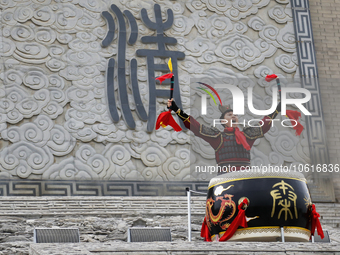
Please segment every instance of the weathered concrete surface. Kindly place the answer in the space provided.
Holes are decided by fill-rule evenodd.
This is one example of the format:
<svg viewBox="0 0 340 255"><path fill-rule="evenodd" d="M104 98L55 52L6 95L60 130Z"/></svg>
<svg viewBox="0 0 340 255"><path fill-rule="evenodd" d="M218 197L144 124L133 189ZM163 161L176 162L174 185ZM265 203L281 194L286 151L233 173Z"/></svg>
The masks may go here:
<svg viewBox="0 0 340 255"><path fill-rule="evenodd" d="M163 242L151 243L124 243L110 242L112 243L98 244L32 244L30 247L30 254L35 255L66 254L91 254L106 255L111 254L118 255L129 254L133 255L150 254L175 255L197 254L198 255L228 254L247 255L251 254L255 255L266 254L287 254L292 255L301 254L340 254L340 244L338 243L325 244L297 243L261 243L257 242L249 243L242 242L220 243L187 242L167 243Z"/></svg>
<svg viewBox="0 0 340 255"><path fill-rule="evenodd" d="M33 230L37 227L61 227L65 228L72 227L79 228L81 243L79 247L97 247L101 249L107 247L127 247L134 244L126 244L128 228L133 226L162 227L170 227L174 243L172 247L177 247L177 242L183 249L187 243L187 197L2 197L0 201L0 254L29 254L29 245L33 243ZM332 245L340 245L340 231L338 227L340 223L340 204L316 204L317 211L322 215L321 222L324 228L328 230L331 237ZM205 197L192 197L192 239L194 244L204 243L199 235L202 222L205 212ZM56 249L54 254L72 254L70 253L59 253ZM285 244L291 247L301 244ZM158 246L155 242L148 247ZM256 249L255 243L248 244ZM33 245L34 249L40 249L39 246ZM199 249L194 254L202 254ZM73 250L66 245L66 250ZM319 243L311 247L319 247Z"/></svg>

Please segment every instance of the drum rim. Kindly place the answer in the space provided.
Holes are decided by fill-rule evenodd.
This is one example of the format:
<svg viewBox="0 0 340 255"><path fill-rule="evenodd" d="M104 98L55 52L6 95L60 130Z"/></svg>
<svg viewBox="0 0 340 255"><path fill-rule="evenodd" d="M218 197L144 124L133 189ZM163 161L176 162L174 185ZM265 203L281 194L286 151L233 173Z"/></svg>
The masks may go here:
<svg viewBox="0 0 340 255"><path fill-rule="evenodd" d="M281 227L279 226L259 226L257 227L250 227L237 229L235 235L234 234L235 237L241 234L242 236L242 232L252 232L251 234L261 233L267 229L268 230L277 231L275 232L280 233L281 229L280 231ZM298 233L304 235L309 239L309 238L311 234L311 230L307 228L300 227L294 226L284 226L284 231L287 233L291 233L293 234L297 232ZM217 235L222 236L225 232L225 231L222 231ZM218 234L215 234L210 237L212 238L216 238L214 237Z"/></svg>

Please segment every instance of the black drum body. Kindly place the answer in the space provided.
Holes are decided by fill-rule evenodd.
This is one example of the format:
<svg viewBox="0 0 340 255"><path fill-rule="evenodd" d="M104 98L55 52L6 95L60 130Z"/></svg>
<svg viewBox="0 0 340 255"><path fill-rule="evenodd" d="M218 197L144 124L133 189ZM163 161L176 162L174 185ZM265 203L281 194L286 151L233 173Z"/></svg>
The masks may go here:
<svg viewBox="0 0 340 255"><path fill-rule="evenodd" d="M310 231L309 212L311 204L310 194L304 176L299 173L278 174L274 173L269 174L238 172L230 172L211 179L209 186L206 204L206 214L207 224L214 241L223 235L238 213L238 205L246 198L249 203L245 213L247 220L248 227L244 228L240 227L229 241L276 241L281 240L281 227L283 227L286 241L295 241L299 242L308 241L310 237Z"/></svg>

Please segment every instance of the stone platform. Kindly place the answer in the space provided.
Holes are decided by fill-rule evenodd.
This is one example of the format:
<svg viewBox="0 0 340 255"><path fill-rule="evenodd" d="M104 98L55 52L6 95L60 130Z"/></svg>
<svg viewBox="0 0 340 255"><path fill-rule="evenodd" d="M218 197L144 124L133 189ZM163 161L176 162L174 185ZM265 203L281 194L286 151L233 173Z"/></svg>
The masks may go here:
<svg viewBox="0 0 340 255"><path fill-rule="evenodd" d="M65 254L72 255L95 255L93 254L102 255L174 255L220 255L224 254L245 255L303 255L340 254L340 243L323 244L301 243L283 243L235 242L222 243L184 242L170 243L158 242L156 243L116 243L94 244L32 244L30 247L30 254L35 255Z"/></svg>
<svg viewBox="0 0 340 255"><path fill-rule="evenodd" d="M50 250L50 254L193 254L207 254L208 246L213 245L217 249L215 254L224 254L229 248L244 252L235 254L253 254L246 252L249 250L239 250L243 243L205 244L199 235L201 226L205 213L205 197L192 196L192 243L187 243L187 197L181 197L1 197L0 202L0 254L29 254L29 248L31 244L31 254L48 254L43 252ZM332 247L327 254L335 254L336 249L340 252L340 204L320 204L316 204L317 211L322 215L321 221L323 228L329 231L331 239L331 244L323 244L289 243L283 244L277 243L282 249L278 253L294 254L305 248L308 252L310 247L317 252L327 252L328 247ZM33 230L37 227L60 227L65 228L74 227L79 228L81 244L33 244ZM171 227L172 239L175 243L126 243L127 237L127 229L132 226L163 227ZM251 252L266 254L274 244L267 243L248 243L244 246L254 247ZM70 253L62 253L60 249L64 249ZM80 249L80 253L73 249ZM151 246L153 253L149 252ZM257 247L263 247L257 251Z"/></svg>

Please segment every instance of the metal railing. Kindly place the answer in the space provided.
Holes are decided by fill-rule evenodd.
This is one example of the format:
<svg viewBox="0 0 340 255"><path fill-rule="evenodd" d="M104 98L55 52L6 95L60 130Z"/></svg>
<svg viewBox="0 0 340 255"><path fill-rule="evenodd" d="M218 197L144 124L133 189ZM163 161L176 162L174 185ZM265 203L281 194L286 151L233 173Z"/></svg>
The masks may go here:
<svg viewBox="0 0 340 255"><path fill-rule="evenodd" d="M189 188L186 188L187 194L188 211L188 241L191 242L191 193L194 193L204 195L206 196L208 194L206 193L190 190Z"/></svg>

